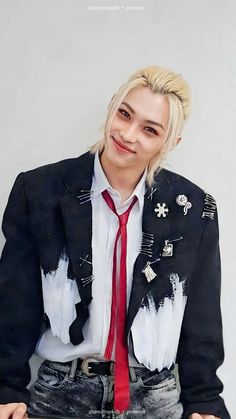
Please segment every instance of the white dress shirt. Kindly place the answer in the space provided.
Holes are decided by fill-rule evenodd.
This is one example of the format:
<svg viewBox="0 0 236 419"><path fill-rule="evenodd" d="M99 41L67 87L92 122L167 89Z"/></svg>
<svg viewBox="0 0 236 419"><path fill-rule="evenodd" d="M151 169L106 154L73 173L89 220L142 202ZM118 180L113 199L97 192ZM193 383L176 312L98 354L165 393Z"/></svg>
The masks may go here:
<svg viewBox="0 0 236 419"><path fill-rule="evenodd" d="M117 215L109 208L102 195L103 190L107 190L113 199L117 213L120 214L127 210L133 199L135 194L138 199L130 213L127 225L127 309L129 301L133 277L133 267L140 250L142 234L142 218L145 188L145 181L147 173L147 167L145 170L138 184L128 199L121 204L121 197L118 191L112 188L107 179L101 165L98 152L96 152L94 163L94 172L91 190L93 191L91 200L92 206L92 256L94 280L92 283L92 294L93 298L89 306L89 317L83 328L84 341L75 346L70 343L64 344L59 337L53 335L51 329L46 330L40 339L37 345L36 352L42 357L52 361L66 362L78 357L82 358L94 355L105 361L104 354L108 337L110 322L112 295L112 278L113 256L115 239L119 226L119 221ZM119 275L120 257L120 237L117 244L117 275ZM129 366L141 366L137 362L132 353L130 351L129 356ZM114 348L111 359L115 361Z"/></svg>

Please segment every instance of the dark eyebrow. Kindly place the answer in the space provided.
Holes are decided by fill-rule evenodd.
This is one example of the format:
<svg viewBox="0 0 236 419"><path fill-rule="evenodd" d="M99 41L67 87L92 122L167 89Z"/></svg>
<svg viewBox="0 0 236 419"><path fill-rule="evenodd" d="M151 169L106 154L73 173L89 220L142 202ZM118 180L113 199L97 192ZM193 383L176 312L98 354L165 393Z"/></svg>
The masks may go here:
<svg viewBox="0 0 236 419"><path fill-rule="evenodd" d="M165 130L162 124L154 121L149 120L145 120L144 122L154 125L161 127L164 131L165 131ZM135 114L135 112L131 106L126 102L123 101L122 104L126 105L133 114Z"/></svg>

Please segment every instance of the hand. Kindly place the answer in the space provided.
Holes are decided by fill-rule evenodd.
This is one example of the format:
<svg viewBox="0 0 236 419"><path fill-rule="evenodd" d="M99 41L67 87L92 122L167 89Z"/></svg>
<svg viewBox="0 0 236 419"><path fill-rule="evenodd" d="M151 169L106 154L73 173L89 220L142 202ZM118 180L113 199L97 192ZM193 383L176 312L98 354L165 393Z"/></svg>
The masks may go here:
<svg viewBox="0 0 236 419"><path fill-rule="evenodd" d="M222 419L213 415L203 414L194 413L190 415L189 418L190 419Z"/></svg>
<svg viewBox="0 0 236 419"><path fill-rule="evenodd" d="M27 408L27 405L24 403L10 403L6 404L0 404L0 419L10 419L8 418L15 419L27 419L28 417L26 412Z"/></svg>

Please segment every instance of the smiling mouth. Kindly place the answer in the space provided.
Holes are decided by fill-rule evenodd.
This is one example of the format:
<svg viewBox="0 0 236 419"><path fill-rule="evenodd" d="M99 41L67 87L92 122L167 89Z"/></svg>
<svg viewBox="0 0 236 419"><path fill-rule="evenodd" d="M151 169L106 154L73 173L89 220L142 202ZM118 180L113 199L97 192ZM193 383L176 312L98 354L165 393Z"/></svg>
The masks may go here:
<svg viewBox="0 0 236 419"><path fill-rule="evenodd" d="M112 136L112 138L114 141L116 146L123 151L133 153L135 153L135 151L131 150L130 149L125 147L126 146L121 145L121 143Z"/></svg>

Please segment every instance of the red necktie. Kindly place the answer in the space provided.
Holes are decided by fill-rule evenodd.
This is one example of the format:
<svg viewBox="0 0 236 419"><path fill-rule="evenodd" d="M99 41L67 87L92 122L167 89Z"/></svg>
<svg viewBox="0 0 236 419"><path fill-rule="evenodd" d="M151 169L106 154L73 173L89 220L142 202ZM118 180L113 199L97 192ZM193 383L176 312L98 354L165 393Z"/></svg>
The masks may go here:
<svg viewBox="0 0 236 419"><path fill-rule="evenodd" d="M114 203L109 193L106 190L102 192L103 197L112 211L119 217L119 228L116 236L114 248L113 259L112 290L111 320L107 344L104 356L110 360L111 358L115 335L115 329L116 329L115 352L115 370L114 393L114 409L120 412L127 410L129 406L130 395L129 382L128 346L127 345L125 335L126 309L126 265L127 243L127 231L126 227L128 220L129 214L137 199L135 195L132 202L126 211L122 214L117 214ZM117 243L120 235L121 237L120 277L118 292L116 292L116 285L117 263L116 259L117 249Z"/></svg>

